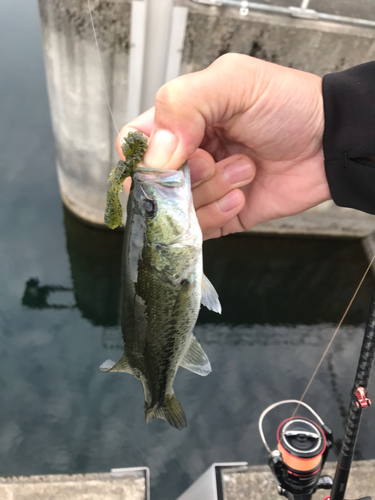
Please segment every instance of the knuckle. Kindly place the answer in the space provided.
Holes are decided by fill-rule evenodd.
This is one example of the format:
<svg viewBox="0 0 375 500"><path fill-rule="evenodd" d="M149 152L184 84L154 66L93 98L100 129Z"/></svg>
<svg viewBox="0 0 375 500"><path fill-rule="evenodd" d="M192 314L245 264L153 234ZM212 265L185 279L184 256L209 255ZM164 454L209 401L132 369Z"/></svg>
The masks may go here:
<svg viewBox="0 0 375 500"><path fill-rule="evenodd" d="M184 81L183 77L179 77L163 85L158 91L155 98L155 106L167 106L169 107L174 106L181 102L182 98L186 92L186 85Z"/></svg>
<svg viewBox="0 0 375 500"><path fill-rule="evenodd" d="M228 69L230 67L235 67L239 65L243 66L242 65L246 62L247 64L252 59L248 56L243 54L233 53L226 53L221 56L214 61L213 65L226 67L224 68Z"/></svg>

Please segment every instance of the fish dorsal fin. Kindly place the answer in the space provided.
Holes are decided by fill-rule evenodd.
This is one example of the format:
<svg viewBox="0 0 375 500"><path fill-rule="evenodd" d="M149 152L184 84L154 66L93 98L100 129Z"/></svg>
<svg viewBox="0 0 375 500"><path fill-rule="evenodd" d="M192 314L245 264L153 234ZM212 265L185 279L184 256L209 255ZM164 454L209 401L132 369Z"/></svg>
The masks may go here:
<svg viewBox="0 0 375 500"><path fill-rule="evenodd" d="M221 314L222 310L218 295L215 289L211 283L205 275L203 275L202 284L202 292L201 303L209 309L220 314Z"/></svg>
<svg viewBox="0 0 375 500"><path fill-rule="evenodd" d="M124 372L128 373L133 374L132 370L129 364L125 352L123 355L117 363L109 359L104 362L99 368L100 371L105 372Z"/></svg>
<svg viewBox="0 0 375 500"><path fill-rule="evenodd" d="M159 418L164 419L172 426L180 430L187 427L187 420L184 412L174 393L171 395L166 396L165 400L160 408L149 408L146 402L144 410L146 422L148 423L155 418Z"/></svg>
<svg viewBox="0 0 375 500"><path fill-rule="evenodd" d="M180 366L193 372L199 375L204 376L208 375L211 371L211 367L210 362L206 354L197 340L193 334L192 336L188 348L181 362L180 361Z"/></svg>

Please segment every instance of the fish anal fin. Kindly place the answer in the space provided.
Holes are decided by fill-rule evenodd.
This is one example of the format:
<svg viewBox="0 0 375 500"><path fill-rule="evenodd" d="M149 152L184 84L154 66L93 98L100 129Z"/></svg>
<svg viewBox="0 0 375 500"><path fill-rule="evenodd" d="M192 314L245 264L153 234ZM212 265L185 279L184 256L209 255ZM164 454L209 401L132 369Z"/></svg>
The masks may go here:
<svg viewBox="0 0 375 500"><path fill-rule="evenodd" d="M215 289L211 283L205 275L203 275L202 282L202 290L201 303L209 309L220 314L221 314L222 310L218 295Z"/></svg>
<svg viewBox="0 0 375 500"><path fill-rule="evenodd" d="M188 348L181 362L180 361L180 366L202 376L206 376L212 371L211 368L210 362L207 355L194 335L192 335Z"/></svg>
<svg viewBox="0 0 375 500"><path fill-rule="evenodd" d="M166 397L161 407L155 408L150 408L145 402L145 417L147 424L155 418L159 418L164 419L172 426L180 430L187 427L187 420L184 412L182 408L175 395L166 396Z"/></svg>
<svg viewBox="0 0 375 500"><path fill-rule="evenodd" d="M117 363L113 361L109 360L106 360L99 368L100 371L105 372L125 372L130 374L134 374L129 364L125 352L123 355Z"/></svg>

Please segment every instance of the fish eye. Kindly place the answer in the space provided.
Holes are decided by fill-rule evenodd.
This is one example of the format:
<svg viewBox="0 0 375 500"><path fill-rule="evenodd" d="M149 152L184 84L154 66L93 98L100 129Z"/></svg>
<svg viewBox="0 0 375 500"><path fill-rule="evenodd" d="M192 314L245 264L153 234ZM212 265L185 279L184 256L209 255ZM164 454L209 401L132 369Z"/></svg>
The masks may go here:
<svg viewBox="0 0 375 500"><path fill-rule="evenodd" d="M147 199L143 201L143 209L146 217L151 218L155 216L157 207L156 205L156 201L155 200Z"/></svg>

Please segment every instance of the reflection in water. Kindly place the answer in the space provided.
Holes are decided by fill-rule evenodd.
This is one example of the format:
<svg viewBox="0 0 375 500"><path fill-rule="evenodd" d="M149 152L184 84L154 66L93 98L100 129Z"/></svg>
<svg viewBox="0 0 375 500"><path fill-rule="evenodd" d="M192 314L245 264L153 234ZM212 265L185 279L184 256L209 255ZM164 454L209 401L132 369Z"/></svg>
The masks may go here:
<svg viewBox="0 0 375 500"><path fill-rule="evenodd" d="M367 266L366 258L358 240L322 239L312 239L297 237L290 237L236 235L207 241L204 247L204 266L205 272L217 290L220 289L220 299L225 305L221 316L212 316L203 307L199 321L208 322L238 324L268 324L313 325L323 323L338 323ZM374 280L372 275L367 276L346 318L345 323L355 325L362 324L368 313Z"/></svg>
<svg viewBox="0 0 375 500"><path fill-rule="evenodd" d="M194 330L194 334L200 339L204 339L205 345L216 346L238 347L245 346L251 347L260 346L264 347L269 346L278 346L282 347L287 346L291 348L299 346L307 348L315 348L326 344L335 327L333 324L321 324L317 325L314 331L314 335L311 335L311 326L303 325L290 325L286 326L282 325L275 326L255 324L253 325L236 325L230 324L198 323ZM109 349L121 349L123 346L123 340L114 329L105 329L103 332L103 346Z"/></svg>
<svg viewBox="0 0 375 500"><path fill-rule="evenodd" d="M75 305L60 304L54 303L49 303L48 300L53 292L71 292L74 290L58 285L47 285L41 286L38 278L30 278L26 283L24 294L21 301L23 306L33 309L70 309L76 307Z"/></svg>
<svg viewBox="0 0 375 500"><path fill-rule="evenodd" d="M23 306L34 309L65 309L78 308L81 312L83 317L89 320L93 325L106 327L103 332L107 332L107 327L119 326L120 306L121 272L121 261L123 232L97 229L84 223L75 216L64 206L64 221L67 251L69 257L73 287L69 288L58 285L41 285L38 278L31 278L26 282L25 289L21 302ZM50 303L49 298L57 292L69 292L74 294L74 304L58 303ZM113 333L108 329L108 336Z"/></svg>
<svg viewBox="0 0 375 500"><path fill-rule="evenodd" d="M83 316L95 325L101 325L107 327L117 326L119 322L120 311L121 261L123 238L123 231L100 229L90 226L80 220L64 206L64 222L66 237L66 245L70 263L71 275L76 303Z"/></svg>
<svg viewBox="0 0 375 500"><path fill-rule="evenodd" d="M219 342L219 337L224 336L220 341L252 344L275 342L270 338L266 339L260 331L236 335L226 332L224 325L302 325L337 324L343 312L343 305L348 302L366 265L361 245L355 240L343 242L339 240L234 236L206 242L204 246L204 269L216 288L220 288L220 299L225 305L222 316L214 315L203 306L197 324L221 324L211 342ZM76 304L83 316L94 324L107 328L119 326L121 286L121 267L123 236L123 230L102 230L83 223L64 206L64 222L73 289L52 285L39 286L39 279L32 278L28 281L22 301L23 305L35 308L62 307L66 305L51 305L46 301L52 292L73 290ZM370 274L363 284L345 320L346 324L360 325L366 317L374 279ZM109 338L112 330L105 330ZM297 339L288 339L292 345ZM107 344L114 344L108 337Z"/></svg>

